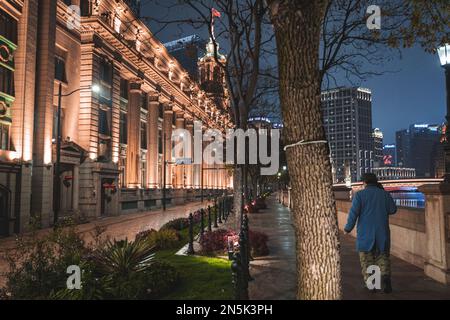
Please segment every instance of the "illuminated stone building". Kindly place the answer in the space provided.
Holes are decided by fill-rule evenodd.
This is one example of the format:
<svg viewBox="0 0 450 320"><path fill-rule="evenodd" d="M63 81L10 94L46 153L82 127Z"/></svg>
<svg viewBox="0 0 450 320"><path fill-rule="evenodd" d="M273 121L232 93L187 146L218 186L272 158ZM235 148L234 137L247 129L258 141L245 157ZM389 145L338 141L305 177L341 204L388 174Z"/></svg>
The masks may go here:
<svg viewBox="0 0 450 320"><path fill-rule="evenodd" d="M216 91L208 92L209 87L193 82L187 73L154 36L145 24L137 19L140 1L98 0L4 0L0 5L0 236L24 230L31 217L36 217L43 227L52 225L56 207L59 217L72 216L90 220L128 212L148 210L160 206L163 199L161 188L167 187L165 202L175 204L197 198L203 182L204 189L223 189L232 187L232 176L219 165L212 166L217 170L203 170L203 165L177 164L176 158L192 158L192 154L173 154L172 130L183 128L194 132L193 120L203 122L203 130L214 127L223 130L233 126L226 110L227 102L223 94L216 100ZM55 179L56 146L60 140L60 177ZM61 87L61 113L58 117L59 91ZM61 122L61 139L58 139L58 118Z"/></svg>

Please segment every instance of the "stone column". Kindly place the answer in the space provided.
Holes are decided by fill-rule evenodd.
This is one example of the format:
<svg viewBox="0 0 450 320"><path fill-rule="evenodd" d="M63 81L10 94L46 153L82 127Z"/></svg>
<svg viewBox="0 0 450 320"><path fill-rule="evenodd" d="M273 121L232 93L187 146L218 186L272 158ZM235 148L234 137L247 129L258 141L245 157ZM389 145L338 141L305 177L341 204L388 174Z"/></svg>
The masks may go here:
<svg viewBox="0 0 450 320"><path fill-rule="evenodd" d="M194 186L197 190L201 188L201 183L202 167L201 163L197 164L193 164L193 180ZM199 140L201 144L203 144L201 138L202 140L202 130L201 125L197 125L195 126L194 127L194 134L195 136L199 136L200 139L196 139ZM202 154L199 156L202 158L197 160L202 161L203 161L203 156ZM194 147L193 150L195 150Z"/></svg>
<svg viewBox="0 0 450 320"><path fill-rule="evenodd" d="M127 122L128 134L127 148L126 175L126 183L128 188L135 188L139 187L140 150L140 116L141 94L141 79L132 79L130 82L127 117L128 123Z"/></svg>
<svg viewBox="0 0 450 320"><path fill-rule="evenodd" d="M424 269L426 275L444 284L450 284L450 195L450 184L446 184L442 183L437 185L424 185L419 187L419 191L425 194L426 205L425 208L425 227L427 247L427 254Z"/></svg>
<svg viewBox="0 0 450 320"><path fill-rule="evenodd" d="M168 162L172 162L172 144L171 140L173 120L173 107L171 103L164 104L163 133L164 153L164 161ZM164 164L163 162L163 171L165 167L166 176L165 183L167 188L172 188L172 166L170 163Z"/></svg>
<svg viewBox="0 0 450 320"><path fill-rule="evenodd" d="M30 197L32 188L32 177L31 173L34 169L27 163L32 160L34 125L35 92L36 70L36 55L32 54L30 56L29 52L36 52L37 39L38 7L38 0L24 1L22 14L18 22L18 46L14 53L15 73L14 71L15 100L11 107L12 120L11 129L11 143L15 148L16 153L19 158L24 161L21 171L21 176L16 177L20 182L20 188L16 187L17 191L21 193L20 199L18 199L20 210L15 213L16 221L15 232L22 232L29 224L29 220L31 209Z"/></svg>
<svg viewBox="0 0 450 320"><path fill-rule="evenodd" d="M193 121L191 120L186 120L186 128L190 134L191 144L191 149L186 151L186 155L185 153L186 158L190 158L192 160L191 164L186 166L185 170L186 178L186 187L188 188L192 188L194 184L193 181L193 177L194 171L193 173L194 168L193 161L193 156L194 144L193 146L194 140L193 142L194 130Z"/></svg>
<svg viewBox="0 0 450 320"><path fill-rule="evenodd" d="M32 207L31 212L37 215L41 215L41 222L43 227L48 227L53 220L53 179L54 181L53 172L50 167L54 159L52 159L52 140L54 105L54 84L55 76L54 71L56 28L56 0L45 0L39 1L38 20L38 41L36 60L37 64L36 75L36 82L35 113L37 116L34 125L33 162L32 187Z"/></svg>
<svg viewBox="0 0 450 320"><path fill-rule="evenodd" d="M185 165L176 165L175 170L175 188L180 189L184 188L184 173ZM176 129L184 129L185 127L185 123L184 114L182 113L177 113L176 116ZM182 139L186 139L188 137L176 137L175 140L174 140L176 144L181 143L183 143ZM183 149L176 154L175 155L176 158L182 158L183 156L183 152L187 151Z"/></svg>
<svg viewBox="0 0 450 320"><path fill-rule="evenodd" d="M158 122L160 102L159 101L159 94L155 93L153 95L149 94L148 109L147 130L148 134L147 139L147 179L149 188L157 188L158 184Z"/></svg>

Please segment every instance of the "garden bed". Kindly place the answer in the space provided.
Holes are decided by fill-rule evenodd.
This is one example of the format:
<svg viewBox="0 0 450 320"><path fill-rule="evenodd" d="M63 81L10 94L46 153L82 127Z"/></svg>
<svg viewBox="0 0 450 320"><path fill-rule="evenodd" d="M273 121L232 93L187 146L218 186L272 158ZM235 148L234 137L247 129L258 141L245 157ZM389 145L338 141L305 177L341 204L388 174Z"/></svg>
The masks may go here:
<svg viewBox="0 0 450 320"><path fill-rule="evenodd" d="M5 288L0 289L0 298L7 299L217 299L232 299L232 289L230 261L215 257L181 256L174 255L178 249L188 242L189 234L185 218L170 222L159 231L149 230L137 234L135 241L102 241L97 234L95 244L86 244L71 226L52 231L45 239L32 238L26 241L19 241L15 253L10 255L9 259L11 271L7 275L8 282ZM70 265L78 265L83 270L81 290L66 288L67 273L66 268ZM200 232L199 215L195 215L194 233Z"/></svg>

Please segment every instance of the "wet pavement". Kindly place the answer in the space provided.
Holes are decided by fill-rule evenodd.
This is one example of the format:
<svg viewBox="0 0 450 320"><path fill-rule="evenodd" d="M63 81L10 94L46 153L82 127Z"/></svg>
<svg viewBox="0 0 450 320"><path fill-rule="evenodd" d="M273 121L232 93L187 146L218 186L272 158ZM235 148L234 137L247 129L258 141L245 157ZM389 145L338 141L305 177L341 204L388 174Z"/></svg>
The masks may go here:
<svg viewBox="0 0 450 320"><path fill-rule="evenodd" d="M268 208L256 214L249 215L251 229L266 233L269 237L269 244L270 256L257 258L251 262L251 273L254 279L249 285L249 294L251 299L275 300L296 299L296 280L295 234L291 219L290 210L279 204L274 197L267 199ZM389 294L375 293L368 293L363 287L363 282L360 267L358 254L355 248L355 240L352 236L341 234L341 251L343 286L343 299L348 300L415 300L419 299L450 300L450 287L437 282L425 276L423 270L400 259L393 256L391 257L392 269L392 279L393 293Z"/></svg>
<svg viewBox="0 0 450 320"><path fill-rule="evenodd" d="M284 300L295 299L296 295L296 271L295 238L294 229L291 221L290 210L279 204L274 197L267 199L268 208L257 213L249 215L249 225L252 230L263 232L269 236L268 244L269 250L269 256L257 258L251 262L251 275L255 280L249 283L249 293L250 299L275 300Z"/></svg>
<svg viewBox="0 0 450 320"><path fill-rule="evenodd" d="M368 293L363 287L363 283L358 254L355 245L355 240L352 236L341 234L341 251L343 284L343 294L345 300L450 300L450 287L440 283L430 278L425 276L423 270L398 258L391 255L392 284L393 290L392 294L372 293Z"/></svg>

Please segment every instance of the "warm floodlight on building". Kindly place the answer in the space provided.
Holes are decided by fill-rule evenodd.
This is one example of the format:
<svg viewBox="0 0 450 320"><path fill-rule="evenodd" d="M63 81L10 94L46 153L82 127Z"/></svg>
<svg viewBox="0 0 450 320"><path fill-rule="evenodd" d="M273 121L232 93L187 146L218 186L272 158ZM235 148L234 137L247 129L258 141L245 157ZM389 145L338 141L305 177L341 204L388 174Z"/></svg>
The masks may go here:
<svg viewBox="0 0 450 320"><path fill-rule="evenodd" d="M97 84L93 84L91 88L92 92L96 93L100 93L101 89L99 85Z"/></svg>

